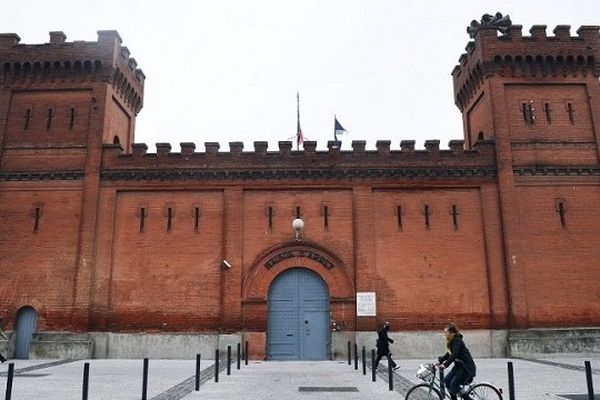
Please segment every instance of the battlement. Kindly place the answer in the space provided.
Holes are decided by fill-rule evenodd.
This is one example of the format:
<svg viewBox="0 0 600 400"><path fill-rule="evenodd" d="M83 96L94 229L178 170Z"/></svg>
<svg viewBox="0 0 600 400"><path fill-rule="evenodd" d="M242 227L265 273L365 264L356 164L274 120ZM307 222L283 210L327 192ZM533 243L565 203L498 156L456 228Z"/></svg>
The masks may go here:
<svg viewBox="0 0 600 400"><path fill-rule="evenodd" d="M311 168L330 168L334 166L352 168L357 166L414 167L442 166L447 168L458 167L492 167L495 162L494 142L490 140L478 141L473 150L466 150L462 140L453 140L449 142L449 150L439 150L439 140L426 140L424 150L415 150L415 140L404 140L400 142L401 150L390 150L391 141L376 141L377 151L365 150L366 141L352 141L352 151L341 151L341 142L328 141L328 151L316 151L317 142L311 141L304 142L304 150L293 150L293 143L289 141L280 141L278 151L267 151L268 143L261 141L254 142L254 151L243 152L243 142L230 142L228 152L220 152L218 142L205 142L205 152L195 152L195 143L181 143L181 153L172 153L170 143L156 143L157 153L147 153L148 146L144 143L133 144L131 153L123 154L122 149L119 145L104 145L103 168L110 170L121 170L157 168L163 169L180 168L186 169L193 168L214 169L229 168L284 168L288 167Z"/></svg>
<svg viewBox="0 0 600 400"><path fill-rule="evenodd" d="M67 78L74 81L98 81L110 83L126 104L130 106L137 114L141 109L143 101L143 91L145 76L142 70L138 68L136 60L130 56L129 50L122 44L122 40L117 31L109 30L100 30L98 34L98 41L94 42L78 41L66 42L66 35L61 31L51 32L49 43L39 44L21 44L19 35L12 33L4 33L0 35L0 84L18 84L27 82L48 83Z"/></svg>
<svg viewBox="0 0 600 400"><path fill-rule="evenodd" d="M531 36L522 36L522 25L512 25L507 28L507 33L499 36L497 28L492 26L483 26L476 32L474 40L467 44L465 53L460 56L459 63L452 71L456 104L462 111L485 76L500 74L504 76L518 76L551 77L567 75L600 77L600 26L581 26L577 31L577 36L571 36L570 25L558 25L553 30L554 36L547 36L546 25L533 25L529 31Z"/></svg>

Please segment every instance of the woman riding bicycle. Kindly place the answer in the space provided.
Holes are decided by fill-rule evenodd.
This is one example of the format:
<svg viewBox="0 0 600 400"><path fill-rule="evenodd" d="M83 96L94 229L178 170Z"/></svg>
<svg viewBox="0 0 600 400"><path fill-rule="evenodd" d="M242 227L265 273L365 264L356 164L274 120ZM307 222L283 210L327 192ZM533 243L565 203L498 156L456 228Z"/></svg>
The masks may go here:
<svg viewBox="0 0 600 400"><path fill-rule="evenodd" d="M446 340L446 346L447 352L442 356L438 358L438 364L436 364L441 371L454 363L452 370L447 374L444 380L452 400L456 400L460 390L460 386L470 383L476 375L476 367L471 355L462 338L463 338L455 324L450 323L444 328L444 333Z"/></svg>

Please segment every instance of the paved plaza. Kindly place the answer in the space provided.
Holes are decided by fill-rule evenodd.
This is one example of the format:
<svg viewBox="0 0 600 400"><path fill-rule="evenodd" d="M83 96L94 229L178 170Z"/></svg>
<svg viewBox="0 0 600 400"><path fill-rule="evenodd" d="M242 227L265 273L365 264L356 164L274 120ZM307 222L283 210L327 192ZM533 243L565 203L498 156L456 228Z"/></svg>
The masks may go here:
<svg viewBox="0 0 600 400"><path fill-rule="evenodd" d="M358 370L344 361L303 362L253 361L237 370L235 362L231 365L231 375L227 375L222 361L219 383L214 381L214 360L203 360L200 391L194 391L195 360L150 360L147 398L155 400L200 399L382 399L402 399L408 387L418 382L415 372L420 364L432 360L400 360L400 368L394 375L394 390L390 392L383 364L380 368L376 382L372 382L370 369L364 376L360 363ZM478 375L476 380L490 382L504 390L504 398L508 400L507 361L513 361L515 374L516 400L566 399L560 395L585 394L587 389L583 360L591 360L596 393L600 391L600 356L559 358L530 360L514 359L477 359ZM12 400L40 399L49 400L82 399L82 375L84 360L11 360L15 365L15 375L12 390ZM141 360L87 360L90 364L89 399L133 400L142 398L142 378L143 364ZM8 363L0 365L0 383L2 390L0 399L4 399L7 377Z"/></svg>

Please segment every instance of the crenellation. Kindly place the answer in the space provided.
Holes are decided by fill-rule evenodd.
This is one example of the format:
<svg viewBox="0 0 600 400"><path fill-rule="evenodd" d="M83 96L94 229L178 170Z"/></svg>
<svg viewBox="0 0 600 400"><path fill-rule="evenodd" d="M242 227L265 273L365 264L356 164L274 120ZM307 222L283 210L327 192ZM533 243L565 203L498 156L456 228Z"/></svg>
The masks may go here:
<svg viewBox="0 0 600 400"><path fill-rule="evenodd" d="M241 155L242 152L244 147L244 143L239 141L235 141L237 142L229 142L230 153L237 156Z"/></svg>
<svg viewBox="0 0 600 400"><path fill-rule="evenodd" d="M66 39L66 35L61 31L54 31L49 33L50 37L50 45L59 45L64 44Z"/></svg>
<svg viewBox="0 0 600 400"><path fill-rule="evenodd" d="M316 152L317 141L304 141L303 145L304 149L304 152L309 156L313 156Z"/></svg>
<svg viewBox="0 0 600 400"><path fill-rule="evenodd" d="M328 141L327 143L328 151L329 149L329 154L338 155L339 155L341 151L342 141Z"/></svg>
<svg viewBox="0 0 600 400"><path fill-rule="evenodd" d="M455 154L460 153L464 151L464 140L450 140L449 143L449 149Z"/></svg>
<svg viewBox="0 0 600 400"><path fill-rule="evenodd" d="M380 140L376 141L376 148L379 154L385 157L389 156L390 152L390 148L391 142L390 140Z"/></svg>
<svg viewBox="0 0 600 400"><path fill-rule="evenodd" d="M571 26L569 25L558 25L554 28L553 32L556 38L557 38L561 41L566 41L571 40L571 36L570 32Z"/></svg>
<svg viewBox="0 0 600 400"><path fill-rule="evenodd" d="M169 143L156 143L157 153L158 156L167 156L171 151L171 144Z"/></svg>
<svg viewBox="0 0 600 400"><path fill-rule="evenodd" d="M546 40L547 36L546 32L547 26L545 25L533 25L530 29L529 31L531 35L531 38L535 40Z"/></svg>
<svg viewBox="0 0 600 400"><path fill-rule="evenodd" d="M426 150L431 153L438 153L439 151L440 140L436 140L438 139L434 140L426 140L424 144Z"/></svg>
<svg viewBox="0 0 600 400"><path fill-rule="evenodd" d="M18 45L20 41L20 37L15 33L4 33L0 34L0 49L10 48Z"/></svg>
<svg viewBox="0 0 600 400"><path fill-rule="evenodd" d="M576 32L579 37L588 43L588 45L592 45L592 41L597 47L600 42L600 26L581 26Z"/></svg>
<svg viewBox="0 0 600 400"><path fill-rule="evenodd" d="M206 154L214 156L214 155L218 154L220 146L218 142L205 142L204 144L205 146Z"/></svg>
<svg viewBox="0 0 600 400"><path fill-rule="evenodd" d="M469 41L465 47L466 52L467 50L467 55L471 55L474 51L476 47L474 41Z"/></svg>
<svg viewBox="0 0 600 400"><path fill-rule="evenodd" d="M366 141L362 140L353 140L352 142L352 146L354 153L358 155L363 155L361 154L365 153Z"/></svg>
<svg viewBox="0 0 600 400"><path fill-rule="evenodd" d="M132 156L135 158L141 158L147 153L148 147L146 143L136 143L132 144Z"/></svg>
<svg viewBox="0 0 600 400"><path fill-rule="evenodd" d="M131 71L135 72L136 69L138 64L135 58L131 57L130 59L129 57L128 65Z"/></svg>
<svg viewBox="0 0 600 400"><path fill-rule="evenodd" d="M266 155L268 147L268 142L266 141L256 141L252 144L254 144L254 150L257 155L264 156Z"/></svg>
<svg viewBox="0 0 600 400"><path fill-rule="evenodd" d="M402 153L413 153L415 150L415 140L402 140L400 143Z"/></svg>
<svg viewBox="0 0 600 400"><path fill-rule="evenodd" d="M291 154L292 146L292 142L290 141L280 141L278 142L279 150L280 154L286 156L290 155Z"/></svg>
<svg viewBox="0 0 600 400"><path fill-rule="evenodd" d="M186 157L191 156L195 153L195 149L196 147L195 143L191 142L181 142L180 145L181 150L181 154Z"/></svg>
<svg viewBox="0 0 600 400"><path fill-rule="evenodd" d="M521 40L523 37L522 30L523 26L521 25L512 25L508 28L508 32L505 37L508 39L518 41L516 40Z"/></svg>

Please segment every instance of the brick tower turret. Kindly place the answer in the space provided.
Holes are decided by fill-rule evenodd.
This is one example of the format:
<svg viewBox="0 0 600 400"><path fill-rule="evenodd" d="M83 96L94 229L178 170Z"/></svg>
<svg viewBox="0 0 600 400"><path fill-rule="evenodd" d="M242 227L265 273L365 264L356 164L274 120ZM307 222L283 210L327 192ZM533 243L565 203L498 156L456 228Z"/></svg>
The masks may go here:
<svg viewBox="0 0 600 400"><path fill-rule="evenodd" d="M600 152L600 87L597 80L600 75L600 35L598 26L583 26L577 30L578 37L571 37L569 25L559 25L553 31L555 36L547 37L545 25L534 25L530 30L531 36L522 36L522 25L500 27L486 24L483 18L482 25L472 32L473 40L466 45L467 53L462 55L453 72L455 102L462 113L466 148L472 148L478 140L494 139L498 173L499 196L503 228L503 238L508 297L511 311L510 326L518 328L527 327L530 321L526 285L527 278L523 261L528 241L536 239L527 235L519 221L519 207L525 209L530 204L518 204L520 199L531 198L533 191L523 188L534 181L518 182L514 174L524 169L528 171L547 170L559 171L597 166ZM561 190L558 186L548 196L560 196ZM497 34L499 29L506 32L502 35Z"/></svg>
<svg viewBox="0 0 600 400"><path fill-rule="evenodd" d="M16 192L9 201L30 207L37 228L40 218L55 218L64 224L60 232L27 236L31 247L52 249L55 238L68 232L75 233L76 243L69 242L69 250L55 257L37 258L30 263L52 265L46 269L58 277L60 268L72 268L72 293L61 292L60 301L66 307L55 319L66 321L70 319L75 329L88 330L88 308L93 270L93 259L100 191L100 173L102 160L103 144L118 144L128 153L134 140L135 117L142 107L144 76L116 31L98 31L98 42L79 41L67 42L63 32L50 32L50 43L38 45L19 44L20 37L14 33L0 34L0 174L7 180L19 180L19 176L26 175L37 183L35 190ZM57 203L49 202L48 192L61 197Z"/></svg>

